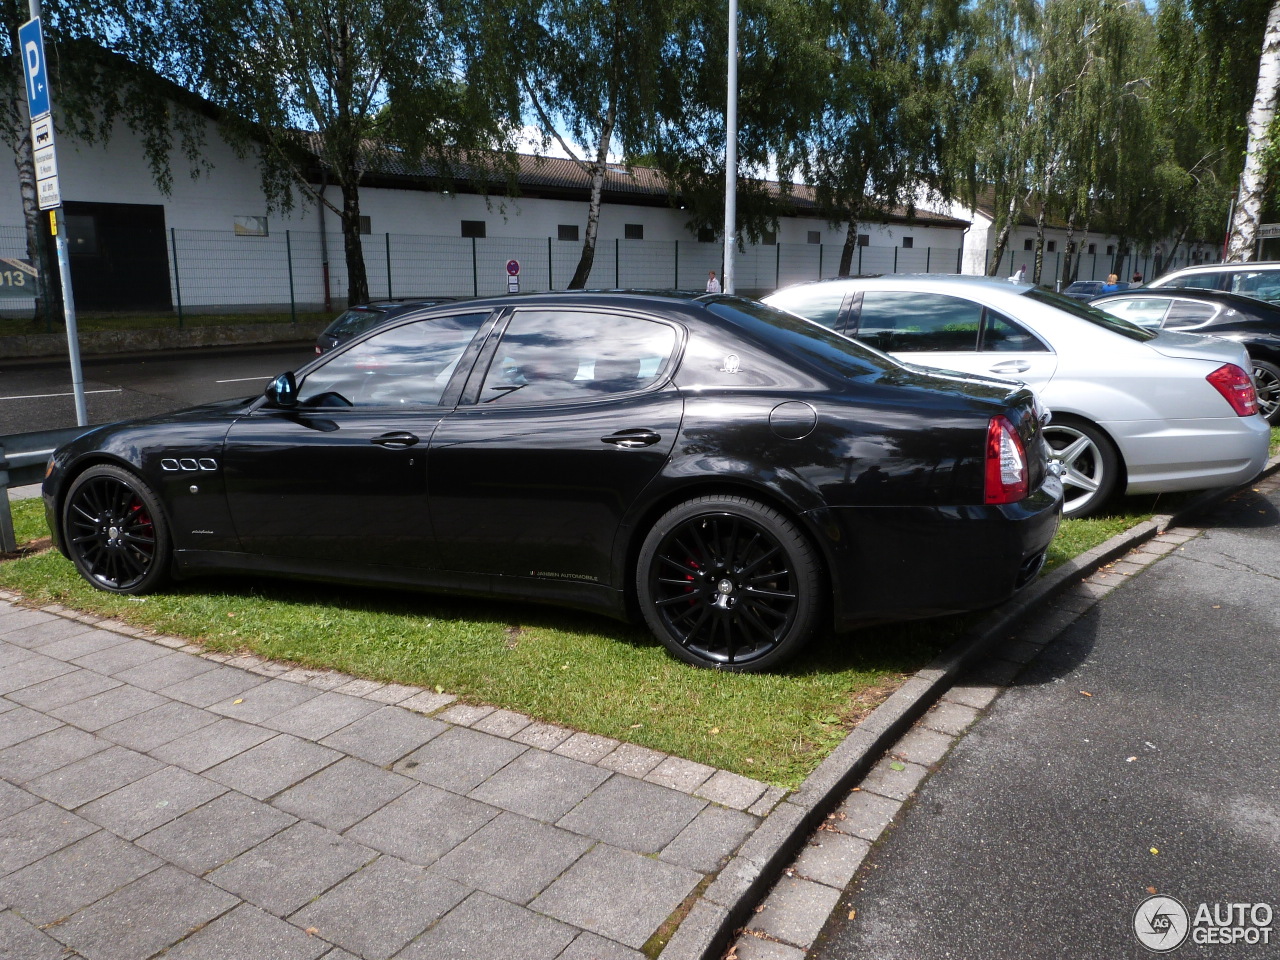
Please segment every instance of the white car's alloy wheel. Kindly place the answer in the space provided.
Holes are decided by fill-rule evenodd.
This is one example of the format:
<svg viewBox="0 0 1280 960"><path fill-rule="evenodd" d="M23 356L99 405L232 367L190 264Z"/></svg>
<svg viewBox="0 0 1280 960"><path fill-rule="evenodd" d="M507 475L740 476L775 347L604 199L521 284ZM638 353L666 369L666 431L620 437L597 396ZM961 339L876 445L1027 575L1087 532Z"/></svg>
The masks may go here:
<svg viewBox="0 0 1280 960"><path fill-rule="evenodd" d="M1052 451L1051 458L1060 464L1065 496L1063 514L1069 517L1084 516L1097 510L1109 497L1115 486L1119 469L1119 460L1110 443L1097 428L1079 421L1056 421L1045 427L1044 436Z"/></svg>

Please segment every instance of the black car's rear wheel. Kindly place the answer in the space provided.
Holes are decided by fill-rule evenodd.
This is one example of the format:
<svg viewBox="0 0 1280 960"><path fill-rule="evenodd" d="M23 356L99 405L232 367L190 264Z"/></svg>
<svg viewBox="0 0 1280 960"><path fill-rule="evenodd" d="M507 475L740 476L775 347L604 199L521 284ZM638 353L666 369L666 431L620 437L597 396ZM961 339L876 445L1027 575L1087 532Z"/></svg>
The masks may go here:
<svg viewBox="0 0 1280 960"><path fill-rule="evenodd" d="M128 471L112 465L98 465L88 469L73 481L64 501L62 519L64 539L72 560L82 576L94 586L109 592L133 594L149 591L162 583L168 574L169 536L157 497L141 479Z"/></svg>
<svg viewBox="0 0 1280 960"><path fill-rule="evenodd" d="M694 665L739 671L759 671L773 668L795 654L812 637L822 606L823 578L817 553L796 525L773 508L738 496L707 496L689 500L666 513L649 532L640 551L637 572L638 597L646 621L659 640L677 657Z"/></svg>
<svg viewBox="0 0 1280 960"><path fill-rule="evenodd" d="M1280 425L1280 368L1268 362L1254 359L1251 363L1253 377L1257 394L1260 413L1266 418L1271 425Z"/></svg>

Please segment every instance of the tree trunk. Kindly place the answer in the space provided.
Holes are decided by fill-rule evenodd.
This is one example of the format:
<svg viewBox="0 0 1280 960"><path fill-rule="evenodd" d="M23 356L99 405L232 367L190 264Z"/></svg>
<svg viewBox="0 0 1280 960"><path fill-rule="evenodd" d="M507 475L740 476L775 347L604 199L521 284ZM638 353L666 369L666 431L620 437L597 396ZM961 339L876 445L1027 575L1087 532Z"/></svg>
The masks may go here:
<svg viewBox="0 0 1280 960"><path fill-rule="evenodd" d="M568 289L585 289L593 267L597 240L605 167L606 148L602 147L596 163L592 165L590 173L590 192L588 216L583 247L579 262L568 285Z"/></svg>
<svg viewBox="0 0 1280 960"><path fill-rule="evenodd" d="M987 276L996 276L1000 270L1000 264L1011 233L1012 226L1019 208L1017 190L1010 196L1007 212L1003 222L998 232L991 262L987 265Z"/></svg>
<svg viewBox="0 0 1280 960"><path fill-rule="evenodd" d="M1268 149L1280 86L1280 0L1274 0L1269 12L1260 59L1256 95L1247 117L1248 141L1244 166L1239 185L1239 198L1234 212L1226 260L1235 262L1252 260L1255 255L1256 239L1266 184L1264 156Z"/></svg>
<svg viewBox="0 0 1280 960"><path fill-rule="evenodd" d="M343 206L341 220L344 248L348 277L348 290L347 301L349 305L366 303L369 299L369 291L367 275L360 235L359 193L356 179L357 173L352 176L344 178L342 185Z"/></svg>
<svg viewBox="0 0 1280 960"><path fill-rule="evenodd" d="M838 267L837 276L846 277L851 275L854 251L857 243L857 221L850 219Z"/></svg>
<svg viewBox="0 0 1280 960"><path fill-rule="evenodd" d="M1079 248L1074 240L1075 230L1075 224L1077 212L1074 205L1068 215L1067 224L1066 247L1066 259L1062 279L1066 285L1074 282L1078 266L1079 256Z"/></svg>
<svg viewBox="0 0 1280 960"><path fill-rule="evenodd" d="M26 237L26 246L28 258L37 272L36 283L36 292L32 322L37 323L43 318L52 319L54 312L50 294L55 288L51 281L49 260L42 227L42 214L38 207L33 150L29 131L17 139L15 154L15 164L18 174Z"/></svg>
<svg viewBox="0 0 1280 960"><path fill-rule="evenodd" d="M1041 282L1044 258L1044 246L1045 242L1044 233L1046 221L1046 204L1042 201L1039 206L1036 223L1036 235L1032 283L1038 286Z"/></svg>

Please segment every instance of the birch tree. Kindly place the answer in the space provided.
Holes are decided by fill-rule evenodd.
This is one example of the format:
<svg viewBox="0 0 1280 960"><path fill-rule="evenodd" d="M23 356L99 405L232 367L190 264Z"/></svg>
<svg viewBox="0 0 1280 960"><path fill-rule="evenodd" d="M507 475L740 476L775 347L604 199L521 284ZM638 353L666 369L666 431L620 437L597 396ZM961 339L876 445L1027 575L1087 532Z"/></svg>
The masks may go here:
<svg viewBox="0 0 1280 960"><path fill-rule="evenodd" d="M1239 187L1238 198L1233 217L1226 259L1230 261L1247 261L1253 259L1269 171L1265 159L1270 150L1275 133L1277 97L1280 92L1280 0L1273 0L1268 16L1259 64L1256 92L1247 117L1248 140Z"/></svg>

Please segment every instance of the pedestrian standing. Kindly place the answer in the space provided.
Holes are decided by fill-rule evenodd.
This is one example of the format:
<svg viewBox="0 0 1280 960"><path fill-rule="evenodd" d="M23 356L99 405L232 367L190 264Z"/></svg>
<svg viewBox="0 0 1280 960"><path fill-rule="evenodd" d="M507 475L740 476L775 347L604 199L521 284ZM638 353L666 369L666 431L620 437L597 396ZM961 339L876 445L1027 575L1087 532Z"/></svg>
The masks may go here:
<svg viewBox="0 0 1280 960"><path fill-rule="evenodd" d="M706 285L706 293L721 293L722 287L714 269L709 272L708 279Z"/></svg>

